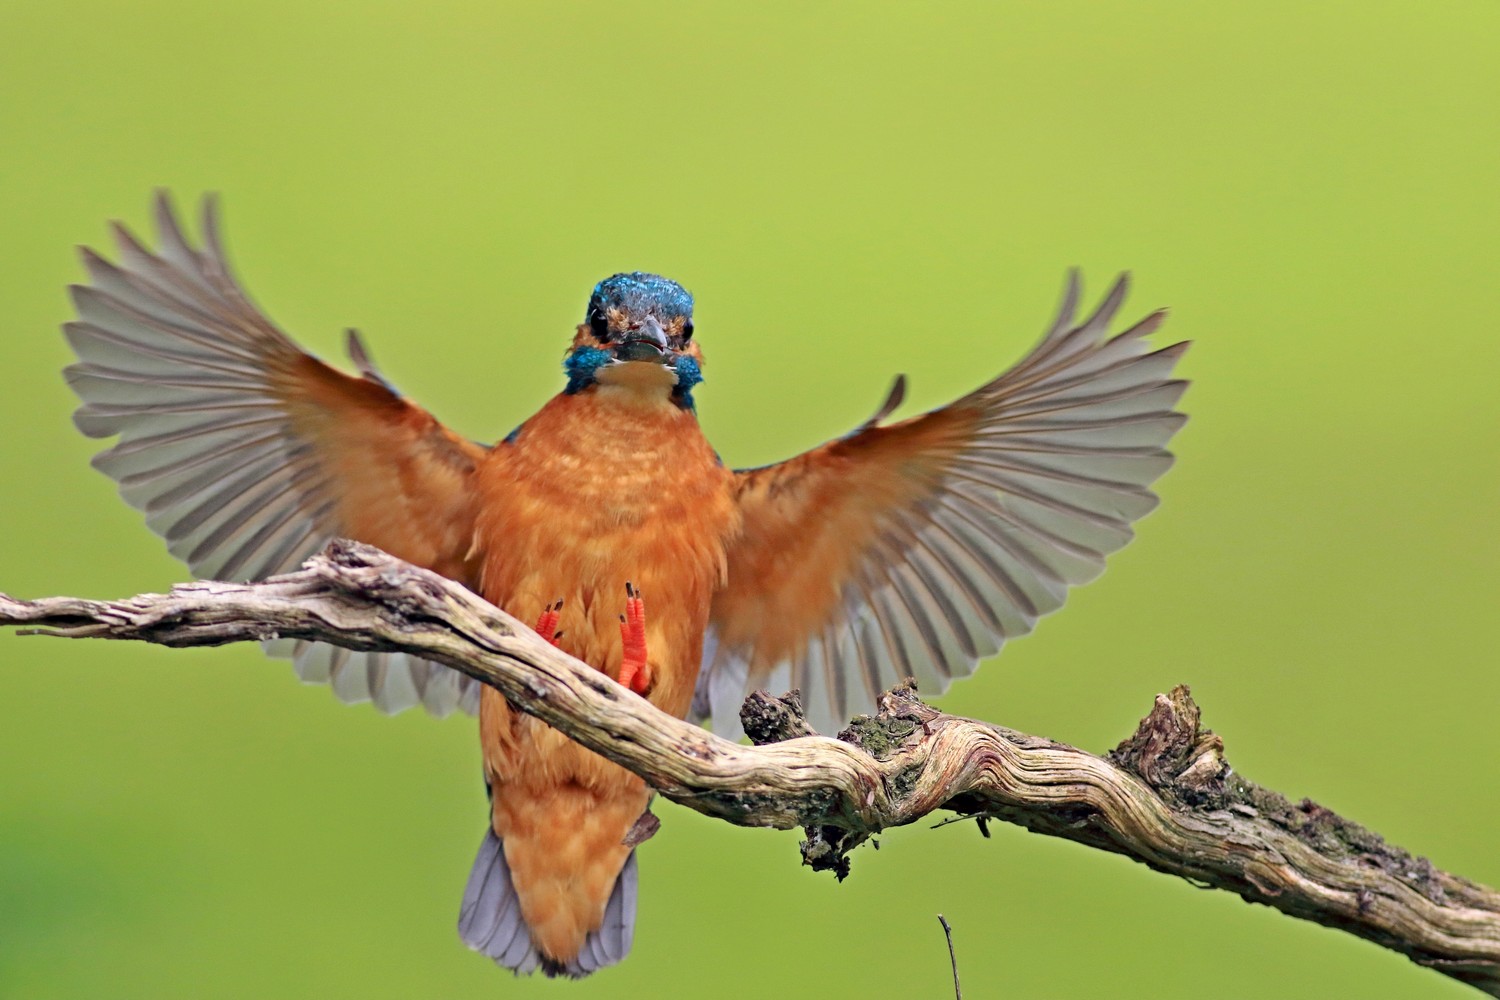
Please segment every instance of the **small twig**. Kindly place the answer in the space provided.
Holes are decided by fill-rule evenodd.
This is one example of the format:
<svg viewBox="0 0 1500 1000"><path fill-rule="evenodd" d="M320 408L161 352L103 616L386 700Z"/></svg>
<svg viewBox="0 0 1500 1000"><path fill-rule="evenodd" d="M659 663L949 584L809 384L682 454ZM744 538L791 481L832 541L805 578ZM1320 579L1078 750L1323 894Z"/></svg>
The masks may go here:
<svg viewBox="0 0 1500 1000"><path fill-rule="evenodd" d="M955 824L973 821L983 837L987 839L991 836L988 827L989 816L983 813L963 814L948 817L931 825L929 829L938 829Z"/></svg>
<svg viewBox="0 0 1500 1000"><path fill-rule="evenodd" d="M944 932L950 957L950 964L952 972L955 995L955 1000L962 1000L962 996L951 929L950 925L942 913L937 915Z"/></svg>
<svg viewBox="0 0 1500 1000"><path fill-rule="evenodd" d="M0 623L71 637L134 639L172 646L199 646L282 637L334 643L350 649L402 652L452 667L500 691L512 704L648 781L663 797L739 825L805 829L804 860L846 876L851 849L886 828L913 823L939 809L975 814L1127 856L1148 866L1358 936L1500 998L1500 893L1439 869L1309 799L1296 802L1246 780L1229 767L1221 738L1200 725L1199 709L1184 686L1161 696L1130 738L1105 757L998 726L946 715L922 703L908 686L883 695L877 715L857 717L838 739L808 735L797 701L757 693L745 726L767 744L751 747L733 744L661 711L451 580L356 543L336 542L296 573L253 584L199 582L168 593L105 603L64 597L22 602L0 595Z"/></svg>
<svg viewBox="0 0 1500 1000"><path fill-rule="evenodd" d="M649 804L647 809L640 815L627 833L623 841L624 846L634 848L653 837L660 829L660 820L650 811Z"/></svg>

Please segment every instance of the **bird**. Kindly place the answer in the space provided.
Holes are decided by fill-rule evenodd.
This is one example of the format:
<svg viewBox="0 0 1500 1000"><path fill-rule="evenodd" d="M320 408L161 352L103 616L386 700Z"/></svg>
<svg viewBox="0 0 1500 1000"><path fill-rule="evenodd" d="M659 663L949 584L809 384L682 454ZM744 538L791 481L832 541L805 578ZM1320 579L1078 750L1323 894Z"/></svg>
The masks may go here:
<svg viewBox="0 0 1500 1000"><path fill-rule="evenodd" d="M81 247L87 281L70 287L77 316L62 329L77 358L64 375L81 402L73 420L86 436L118 440L92 459L191 571L203 579L254 581L292 570L336 536L362 541L456 581L536 628L553 644L669 712L739 738L738 706L753 689L800 690L810 724L830 734L905 678L937 694L1062 605L1070 587L1095 579L1159 500L1150 487L1174 461L1166 445L1187 419L1176 407L1187 383L1172 374L1188 343L1150 347L1164 310L1112 333L1129 281L1123 274L1081 320L1079 273L1070 271L1055 320L1017 364L948 405L892 423L906 386L899 376L874 414L847 434L780 463L749 469L728 468L702 433L696 412L705 363L693 323L694 298L682 285L652 272L620 272L597 283L563 356L564 388L502 440L487 446L460 436L398 391L375 366L358 331L346 333L352 374L307 354L252 301L229 267L216 196L203 198L198 238L190 239L167 192L156 194L154 248L115 222L116 261ZM510 706L500 693L446 667L402 654L359 652L307 641L270 641L306 683L327 683L343 702L370 701L389 714L421 704L431 714L476 713L491 813L462 898L458 932L468 946L516 973L580 978L622 960L633 947L639 877L631 834L652 796L644 781ZM808 351L839 351L837 342L811 343Z"/></svg>

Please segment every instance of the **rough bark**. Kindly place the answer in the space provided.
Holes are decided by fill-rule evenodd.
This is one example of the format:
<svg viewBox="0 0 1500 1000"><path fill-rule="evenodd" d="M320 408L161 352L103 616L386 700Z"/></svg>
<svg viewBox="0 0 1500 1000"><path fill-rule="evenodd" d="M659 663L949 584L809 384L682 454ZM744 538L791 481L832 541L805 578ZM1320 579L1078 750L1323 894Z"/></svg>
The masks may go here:
<svg viewBox="0 0 1500 1000"><path fill-rule="evenodd" d="M1227 764L1222 739L1201 727L1199 710L1185 686L1160 696L1133 734L1105 757L983 722L945 715L921 702L909 686L884 695L877 715L857 718L836 739L810 735L796 697L755 693L741 716L756 746L738 746L664 713L603 675L547 644L527 627L453 582L357 543L335 542L298 572L251 585L197 581L169 593L105 602L62 597L23 602L0 594L0 623L52 635L140 640L171 646L213 645L281 636L330 642L356 649L403 651L447 664L500 690L516 706L641 776L668 799L735 824L805 829L804 863L846 876L849 851L882 829L914 822L944 808L979 821L1001 820L1129 857L1155 868L1372 941L1494 996L1500 996L1500 893L1446 872L1307 799L1295 803L1238 775Z"/></svg>

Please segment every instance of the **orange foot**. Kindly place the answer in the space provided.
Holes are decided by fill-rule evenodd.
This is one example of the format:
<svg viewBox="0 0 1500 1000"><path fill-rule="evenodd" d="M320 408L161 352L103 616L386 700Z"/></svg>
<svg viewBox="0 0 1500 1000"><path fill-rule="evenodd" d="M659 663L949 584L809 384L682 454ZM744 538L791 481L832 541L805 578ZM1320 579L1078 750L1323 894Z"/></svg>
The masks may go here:
<svg viewBox="0 0 1500 1000"><path fill-rule="evenodd" d="M555 630L560 618L560 612L563 606L563 601L559 600L556 604L548 604L535 625L535 631L544 637L556 647L563 633Z"/></svg>
<svg viewBox="0 0 1500 1000"><path fill-rule="evenodd" d="M626 585L627 599L626 614L620 617L620 627L624 654L619 675L619 682L642 696L650 689L651 681L646 661L645 610L640 593L628 581Z"/></svg>

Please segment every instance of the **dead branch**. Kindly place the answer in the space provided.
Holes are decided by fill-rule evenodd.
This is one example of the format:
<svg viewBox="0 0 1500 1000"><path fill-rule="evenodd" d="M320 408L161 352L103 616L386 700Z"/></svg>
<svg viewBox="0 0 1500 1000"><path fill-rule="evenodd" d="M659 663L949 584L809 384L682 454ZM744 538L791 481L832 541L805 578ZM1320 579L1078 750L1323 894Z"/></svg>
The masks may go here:
<svg viewBox="0 0 1500 1000"><path fill-rule="evenodd" d="M850 850L884 828L912 823L939 809L1009 822L1129 857L1157 869L1362 937L1494 996L1500 996L1500 893L1441 870L1311 801L1295 803L1232 772L1219 737L1200 726L1199 711L1185 686L1159 697L1133 735L1105 757L989 724L945 715L919 701L908 686L883 697L878 715L859 717L836 739L809 735L796 698L757 693L747 701L742 718L756 746L738 746L673 717L542 640L532 630L455 583L361 544L339 541L295 573L251 585L197 581L169 593L105 602L63 597L20 602L0 594L0 623L59 636L141 640L171 646L197 646L280 637L324 641L359 650L402 651L447 664L499 690L516 706L648 780L665 798L742 826L804 827L804 863L845 876Z"/></svg>

